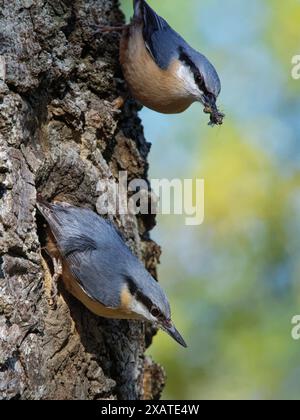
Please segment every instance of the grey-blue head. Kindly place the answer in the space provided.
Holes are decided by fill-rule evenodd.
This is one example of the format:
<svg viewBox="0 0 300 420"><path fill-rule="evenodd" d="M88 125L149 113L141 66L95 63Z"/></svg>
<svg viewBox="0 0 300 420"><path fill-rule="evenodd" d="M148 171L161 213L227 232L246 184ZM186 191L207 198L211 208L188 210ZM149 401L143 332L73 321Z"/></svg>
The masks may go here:
<svg viewBox="0 0 300 420"><path fill-rule="evenodd" d="M209 60L202 54L192 48L182 39L182 44L179 48L179 59L186 68L186 83L190 85L190 89L194 91L198 101L203 104L205 112L211 114L211 125L222 125L224 114L220 113L217 107L217 99L221 91L221 84L220 79L216 70Z"/></svg>

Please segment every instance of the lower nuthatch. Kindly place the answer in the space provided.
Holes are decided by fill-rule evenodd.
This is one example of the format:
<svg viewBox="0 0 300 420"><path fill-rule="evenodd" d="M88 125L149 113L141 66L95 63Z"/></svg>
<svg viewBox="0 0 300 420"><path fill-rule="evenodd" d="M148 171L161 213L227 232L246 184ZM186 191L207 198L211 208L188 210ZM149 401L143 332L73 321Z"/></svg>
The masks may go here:
<svg viewBox="0 0 300 420"><path fill-rule="evenodd" d="M46 248L51 257L61 263L61 276L67 290L87 307L90 311L99 316L118 319L145 320L154 324L166 332L181 345L186 348L186 344L172 322L169 302L163 290L128 247L114 226L89 209L74 207L64 203L50 204L38 198L38 208L50 227Z"/></svg>
<svg viewBox="0 0 300 420"><path fill-rule="evenodd" d="M174 114L183 112L194 102L201 102L204 107L204 112L210 114L210 125L223 124L224 114L219 112L216 103L221 90L220 80L214 67L205 56L195 50L161 17L143 0L134 0L134 14L131 24L120 27L110 28L102 28L103 31L118 30L123 31L120 46L120 60L125 78L132 94L136 99L149 108L161 113Z"/></svg>

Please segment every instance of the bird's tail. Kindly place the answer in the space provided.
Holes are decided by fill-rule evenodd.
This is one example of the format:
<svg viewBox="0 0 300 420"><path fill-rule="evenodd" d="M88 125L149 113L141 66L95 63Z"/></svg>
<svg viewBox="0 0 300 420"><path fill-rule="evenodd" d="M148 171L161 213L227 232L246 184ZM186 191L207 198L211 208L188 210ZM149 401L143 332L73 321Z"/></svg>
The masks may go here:
<svg viewBox="0 0 300 420"><path fill-rule="evenodd" d="M52 212L52 205L45 200L39 193L37 196L37 200L36 205L38 209L44 218L48 221L50 216Z"/></svg>
<svg viewBox="0 0 300 420"><path fill-rule="evenodd" d="M42 196L38 194L37 198L37 202L36 205L39 211L49 225L56 239L58 239L60 234L60 230L61 222L59 217L59 213L63 208L67 206L64 202L62 205L57 204L53 204L46 201Z"/></svg>
<svg viewBox="0 0 300 420"><path fill-rule="evenodd" d="M144 0L133 0L134 13L134 17L137 18L141 19L143 16L143 12Z"/></svg>

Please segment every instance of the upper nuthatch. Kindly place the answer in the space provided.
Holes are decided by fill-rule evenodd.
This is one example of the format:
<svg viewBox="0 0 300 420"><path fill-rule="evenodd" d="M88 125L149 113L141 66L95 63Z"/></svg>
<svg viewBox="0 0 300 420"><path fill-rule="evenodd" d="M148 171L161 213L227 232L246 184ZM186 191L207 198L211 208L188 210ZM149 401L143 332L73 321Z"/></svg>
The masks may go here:
<svg viewBox="0 0 300 420"><path fill-rule="evenodd" d="M125 78L134 97L144 105L158 112L170 114L183 112L194 102L201 102L204 107L204 112L210 114L210 125L223 124L224 114L219 112L216 103L221 90L221 85L219 77L213 65L208 61L206 57L195 50L176 32L169 25L162 17L158 16L145 0L134 0L134 14L131 24L110 30L123 30L120 46L120 60ZM103 28L104 32L111 29Z"/></svg>
<svg viewBox="0 0 300 420"><path fill-rule="evenodd" d="M99 316L118 319L127 319L146 320L156 325L166 332L181 345L186 347L185 342L172 322L169 302L162 288L148 272L127 246L114 226L95 213L90 210L71 206L65 203L49 204L39 198L37 206L49 225L50 229L47 245L47 251L55 261L60 260L62 270L61 275L67 290L85 305L92 312Z"/></svg>

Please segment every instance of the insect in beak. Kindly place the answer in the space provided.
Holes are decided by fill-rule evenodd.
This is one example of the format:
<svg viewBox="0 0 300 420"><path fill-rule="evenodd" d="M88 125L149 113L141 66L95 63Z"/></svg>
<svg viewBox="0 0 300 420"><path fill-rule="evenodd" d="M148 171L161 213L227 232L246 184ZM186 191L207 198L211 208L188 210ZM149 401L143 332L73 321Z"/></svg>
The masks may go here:
<svg viewBox="0 0 300 420"><path fill-rule="evenodd" d="M211 126L218 125L222 125L223 123L223 119L225 118L225 114L221 113L217 108L215 104L212 105L208 104L204 106L204 113L209 114L210 114L210 121L209 125Z"/></svg>

